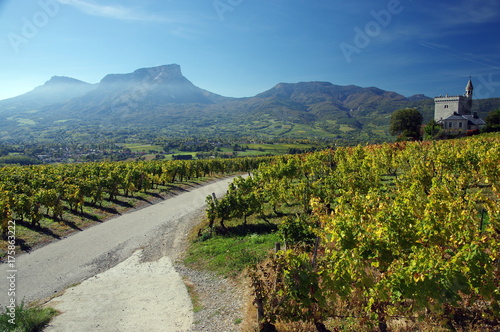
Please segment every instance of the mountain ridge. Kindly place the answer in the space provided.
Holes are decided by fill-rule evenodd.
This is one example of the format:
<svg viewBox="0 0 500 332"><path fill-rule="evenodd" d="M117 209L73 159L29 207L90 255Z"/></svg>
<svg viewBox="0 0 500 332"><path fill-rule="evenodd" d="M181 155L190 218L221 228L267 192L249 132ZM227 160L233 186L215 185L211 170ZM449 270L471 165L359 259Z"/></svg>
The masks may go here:
<svg viewBox="0 0 500 332"><path fill-rule="evenodd" d="M157 135L210 136L214 135L280 137L291 138L337 139L341 138L366 141L378 141L389 140L388 126L391 113L398 108L416 107L424 114L424 121L431 120L433 112L433 99L422 95L407 97L392 91L388 91L375 87L366 88L353 85L342 86L320 81L291 83L280 83L252 97L238 98L225 97L200 88L184 77L178 63L161 66L137 69L131 73L106 75L98 84L91 84L68 77L54 76L42 86L20 96L0 101L0 139L12 139L16 137L51 137L56 133L66 132L70 135L93 132L129 130L133 132L153 132Z"/></svg>
<svg viewBox="0 0 500 332"><path fill-rule="evenodd" d="M36 108L66 102L76 97L83 95L92 90L97 86L74 78L63 76L53 76L43 84L26 93L8 99L0 100L0 108L14 107L29 108Z"/></svg>
<svg viewBox="0 0 500 332"><path fill-rule="evenodd" d="M11 98L0 100L0 103L26 95L55 84L64 83L75 83L82 84L99 88L99 85L110 85L115 84L121 81L125 81L132 77L137 81L135 82L144 81L153 76L156 84L160 84L164 81L180 80L191 83L188 79L183 76L180 65L176 64L171 64L154 67L140 68L131 73L111 74L107 74L101 79L99 83L93 84L82 81L78 79L65 76L52 76L50 80L28 92ZM256 97L281 86L288 85L322 84L336 87L342 89L367 89L375 91L390 92L376 87L362 87L355 85L350 85L342 86L323 81L312 81L310 82L302 82L292 83L282 82L278 83L272 88L254 96L244 97L238 98L222 96L202 89L201 90L205 91L217 96L230 99L239 99ZM412 98L425 99L430 98L422 94L418 94L407 98Z"/></svg>

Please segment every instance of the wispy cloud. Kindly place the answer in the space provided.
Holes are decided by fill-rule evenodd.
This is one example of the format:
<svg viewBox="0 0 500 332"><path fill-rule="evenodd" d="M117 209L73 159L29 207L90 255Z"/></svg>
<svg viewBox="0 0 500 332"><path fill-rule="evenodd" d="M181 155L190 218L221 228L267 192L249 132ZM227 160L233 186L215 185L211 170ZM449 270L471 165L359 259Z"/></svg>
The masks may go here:
<svg viewBox="0 0 500 332"><path fill-rule="evenodd" d="M136 8L130 8L120 5L103 5L88 1L82 0L56 0L63 5L68 5L76 8L84 13L89 15L109 18L118 20L137 21L166 21L165 18L155 15L143 13Z"/></svg>
<svg viewBox="0 0 500 332"><path fill-rule="evenodd" d="M434 40L461 35L468 35L475 32L484 24L496 23L500 14L500 2L497 0L452 0L454 1L435 2L432 7L426 6L420 6L415 10L417 15L414 17L422 16L419 22L412 21L406 24L408 26L414 25L415 30L412 34L415 39ZM421 23L425 20L425 24Z"/></svg>
<svg viewBox="0 0 500 332"><path fill-rule="evenodd" d="M435 13L440 15L443 23L447 26L456 26L472 24L479 24L497 21L500 11L500 5L497 0L461 0L456 2L452 5L448 4L438 9L440 10L435 10Z"/></svg>
<svg viewBox="0 0 500 332"><path fill-rule="evenodd" d="M424 42L420 42L419 44L427 48L440 52L444 54L477 64L494 69L500 70L500 66L492 65L486 62L486 60L477 57L473 55L464 53L453 49L446 45Z"/></svg>

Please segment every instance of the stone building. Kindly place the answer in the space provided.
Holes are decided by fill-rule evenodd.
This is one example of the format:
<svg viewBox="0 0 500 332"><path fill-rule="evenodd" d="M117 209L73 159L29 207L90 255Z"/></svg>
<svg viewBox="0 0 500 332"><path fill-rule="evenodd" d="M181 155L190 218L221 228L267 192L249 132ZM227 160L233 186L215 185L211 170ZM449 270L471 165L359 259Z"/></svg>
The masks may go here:
<svg viewBox="0 0 500 332"><path fill-rule="evenodd" d="M450 96L441 96L434 98L435 104L435 108L434 119L438 124L442 125L444 130L448 132L453 132L459 134L465 133L469 130L481 129L487 124L472 111L473 95L473 90L474 88L471 79L468 80L464 95Z"/></svg>

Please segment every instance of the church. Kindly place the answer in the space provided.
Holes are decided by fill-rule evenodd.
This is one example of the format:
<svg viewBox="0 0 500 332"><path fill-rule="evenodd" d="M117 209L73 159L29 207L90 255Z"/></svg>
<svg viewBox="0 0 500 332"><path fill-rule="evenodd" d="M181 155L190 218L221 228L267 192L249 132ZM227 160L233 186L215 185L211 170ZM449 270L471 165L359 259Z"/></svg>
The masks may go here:
<svg viewBox="0 0 500 332"><path fill-rule="evenodd" d="M464 134L471 130L479 130L487 124L478 116L476 112L472 112L473 94L474 87L470 78L464 91L465 95L449 96L441 96L434 98L435 106L434 120L441 125L446 132L450 132L458 134Z"/></svg>

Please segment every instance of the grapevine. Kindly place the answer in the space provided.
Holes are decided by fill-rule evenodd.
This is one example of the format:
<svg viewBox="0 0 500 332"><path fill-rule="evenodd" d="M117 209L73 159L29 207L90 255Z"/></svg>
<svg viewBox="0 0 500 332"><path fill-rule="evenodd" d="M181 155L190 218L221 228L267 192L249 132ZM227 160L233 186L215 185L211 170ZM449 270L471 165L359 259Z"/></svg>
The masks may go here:
<svg viewBox="0 0 500 332"><path fill-rule="evenodd" d="M299 206L297 215L282 218L279 228L288 249L274 255L253 272L253 281L266 313L261 321L270 323L300 320L324 328L326 322L345 316L355 317L366 326L387 330L393 317L405 317L410 320L430 318L451 327L459 322L456 312L479 311L484 323L478 330L493 330L500 322L500 136L488 135L456 140L429 142L411 142L342 148L301 155L279 157L270 164L262 164L249 181L234 183L225 207L229 211L245 211L245 217L270 209L278 217L282 206ZM248 197L255 197L253 209L245 207ZM233 215L227 214L226 218L242 216L241 212Z"/></svg>

